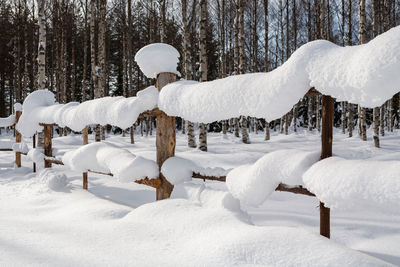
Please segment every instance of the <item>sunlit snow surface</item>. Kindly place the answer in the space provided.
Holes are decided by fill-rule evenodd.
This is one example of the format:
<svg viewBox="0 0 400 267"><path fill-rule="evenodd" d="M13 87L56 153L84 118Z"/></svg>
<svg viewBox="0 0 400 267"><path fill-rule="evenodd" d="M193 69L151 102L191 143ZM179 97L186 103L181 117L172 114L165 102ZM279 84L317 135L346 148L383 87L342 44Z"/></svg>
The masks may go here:
<svg viewBox="0 0 400 267"><path fill-rule="evenodd" d="M13 152L2 152L0 156L0 266L11 266L42 265L49 266L155 266L159 265L172 266L294 265L299 266L379 266L383 264L373 258L400 265L400 217L383 212L373 212L350 207L348 211L331 210L332 240L327 240L319 236L319 219L318 200L310 197L275 191L258 209L242 205L243 212L238 209L238 203L227 191L225 184L216 182L187 182L176 187L173 195L175 199L153 203L155 196L154 189L133 183L120 183L115 178L89 173L89 192L82 190L82 175L63 166L55 166L51 172L31 174L32 163L23 156L23 168L16 170L12 168ZM208 134L208 153L187 148L187 137L178 134L176 156L194 161L199 167L220 167L228 169L244 164L252 164L267 153L281 149L294 149L313 152L320 151L319 135L300 129L300 133L287 136L272 133L272 140L264 142L264 134L249 134L253 144L245 145L231 135L224 139L220 134ZM358 137L348 138L336 131L334 137L334 154L345 159L368 159L378 161L396 160L400 157L399 132L381 137L381 149L374 148L372 140L363 143ZM155 160L155 137L142 137L135 135L136 145L129 145L129 137L109 136L107 141L148 159ZM81 146L82 140L79 135L54 138L54 146L58 150L56 157L61 157L65 152Z"/></svg>

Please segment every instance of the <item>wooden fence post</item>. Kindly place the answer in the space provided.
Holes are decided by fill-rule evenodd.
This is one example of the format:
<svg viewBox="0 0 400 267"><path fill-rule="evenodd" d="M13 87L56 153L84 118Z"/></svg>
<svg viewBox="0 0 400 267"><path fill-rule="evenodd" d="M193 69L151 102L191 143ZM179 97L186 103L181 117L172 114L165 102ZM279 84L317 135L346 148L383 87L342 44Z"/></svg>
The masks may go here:
<svg viewBox="0 0 400 267"><path fill-rule="evenodd" d="M333 98L329 96L323 95L322 98L322 121L321 144L321 160L332 156L333 129L334 102ZM324 203L320 202L320 234L325 237L330 238L330 209L325 207Z"/></svg>
<svg viewBox="0 0 400 267"><path fill-rule="evenodd" d="M88 126L87 126L83 129L82 133L83 137L83 145L89 144L88 143ZM88 174L89 173L85 172L81 175L83 175L83 189L87 190L88 188Z"/></svg>
<svg viewBox="0 0 400 267"><path fill-rule="evenodd" d="M21 166L21 152L16 152L15 155L15 162L18 168L22 167ZM22 135L18 132L20 131L15 130L16 136L16 143L21 143L22 139ZM22 112L20 111L16 111L15 118L15 129L20 117L22 114Z"/></svg>
<svg viewBox="0 0 400 267"><path fill-rule="evenodd" d="M156 199L159 200L169 198L171 194L173 189L173 185L167 181L167 179L162 175L161 171L161 167L165 160L175 155L176 138L175 125L175 117L170 117L161 111L157 114L156 121L157 125L156 132L156 139L157 161L158 166L160 171L159 176L161 180L161 185L156 191ZM160 73L157 77L156 86L160 92L164 86L168 84L176 81L176 75L172 73Z"/></svg>
<svg viewBox="0 0 400 267"><path fill-rule="evenodd" d="M42 127L44 127L44 131L43 129L44 135L44 155L47 157L52 157L52 125L46 124ZM52 167L52 163L49 161L45 159L44 162L44 168L50 168Z"/></svg>

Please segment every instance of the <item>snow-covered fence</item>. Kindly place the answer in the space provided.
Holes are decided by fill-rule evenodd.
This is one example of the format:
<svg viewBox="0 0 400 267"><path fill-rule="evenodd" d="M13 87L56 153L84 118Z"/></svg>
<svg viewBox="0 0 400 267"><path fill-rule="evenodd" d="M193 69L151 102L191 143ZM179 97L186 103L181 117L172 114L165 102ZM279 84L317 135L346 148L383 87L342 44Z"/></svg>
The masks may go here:
<svg viewBox="0 0 400 267"><path fill-rule="evenodd" d="M50 92L42 91L45 97L27 104L21 122L21 131L29 135L36 131L38 126L43 126L45 131L45 159L51 164L51 128L54 123L79 131L89 124L110 124L126 128L132 125L139 116L155 115L157 119L157 129L156 142L158 170L147 176L148 181L143 183L157 188L156 199L168 198L173 190L173 184L180 180L179 173L167 174L170 167L166 167L175 154L176 137L175 132L175 115L194 122L207 123L243 115L264 118L270 120L283 116L302 96L322 95L322 111L321 150L314 162L332 157L334 97L341 101L349 101L367 107L379 106L396 93L400 78L398 71L400 67L400 27L396 27L379 36L366 45L342 48L325 41L310 42L296 51L284 65L268 73L244 74L207 82L181 81L175 82L177 73L176 68L179 55L174 47L164 44L153 44L143 48L138 52L135 58L143 72L149 77L157 79L156 87L148 88L134 99L116 98L102 98L81 103L56 104ZM243 174L234 170L227 175L219 170L210 172L194 168L184 171L184 177L198 178L208 180L227 181L229 188L229 176L236 174L243 178ZM268 190L284 191L312 196L316 193L299 184L286 185L287 177L283 175L281 180L268 181L272 186ZM91 168L89 164L80 169L83 173L83 184L87 186L87 175L89 171L121 177L120 170L112 164L113 160L103 158L102 161L108 169ZM330 211L321 201L320 206L320 235L330 238ZM120 154L127 158L131 158L128 176L135 177L133 156L117 150L114 157L118 160ZM233 185L232 189L239 197L243 192ZM89 149L91 145L85 145L81 152ZM183 167L177 164L175 170ZM87 143L87 131L84 137ZM300 162L293 161L294 166ZM387 45L387 49L380 48Z"/></svg>
<svg viewBox="0 0 400 267"><path fill-rule="evenodd" d="M11 146L7 145L3 147L3 146L0 147L0 151L15 151L15 163L18 168L22 167L21 166L21 155L26 153L24 146L21 145L22 137L21 133L17 130L15 129L20 117L22 113L22 109L21 104L17 103L14 105L15 113L15 114L8 116L10 117L4 118L0 118L0 127L14 127L15 131L15 142L14 144L10 143Z"/></svg>

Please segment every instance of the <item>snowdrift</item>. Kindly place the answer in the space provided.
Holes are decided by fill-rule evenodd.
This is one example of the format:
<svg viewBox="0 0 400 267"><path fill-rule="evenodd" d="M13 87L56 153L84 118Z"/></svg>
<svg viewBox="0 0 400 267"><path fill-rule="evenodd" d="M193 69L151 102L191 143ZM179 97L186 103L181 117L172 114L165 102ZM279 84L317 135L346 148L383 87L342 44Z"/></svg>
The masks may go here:
<svg viewBox="0 0 400 267"><path fill-rule="evenodd" d="M327 206L333 209L340 209L344 210L353 208L354 209L382 211L394 214L400 214L400 161L349 160L338 157L331 157L315 164L303 175L303 179L305 186L319 198Z"/></svg>
<svg viewBox="0 0 400 267"><path fill-rule="evenodd" d="M163 164L161 168L162 173L171 184L176 185L188 181L192 180L192 176L193 172L198 173L202 175L219 177L226 176L229 171L222 168L204 168L199 166L194 162L190 160L178 157L169 157Z"/></svg>
<svg viewBox="0 0 400 267"><path fill-rule="evenodd" d="M340 101L346 101L366 107L371 108L381 105L400 90L400 25L377 37L366 44L357 46L341 47L323 39L307 43L294 52L290 58L281 66L271 72L237 75L208 82L199 83L180 81L165 86L160 93L158 107L171 116L178 116L191 121L207 123L243 115L253 117L264 118L268 121L281 117L291 109L307 92L311 87L315 87L318 91L325 95L329 95Z"/></svg>
<svg viewBox="0 0 400 267"><path fill-rule="evenodd" d="M153 109L157 106L158 94L158 90L153 86L151 86L137 93L137 97L126 98L121 96L117 97L106 97L92 100L81 103L73 102L66 104L60 104L56 103L54 94L47 90L39 90L32 93L27 97L23 104L23 112L17 125L17 130L23 135L27 137L31 136L37 131L41 131L42 128L39 123L53 124L54 123L62 127L66 126L76 131L81 131L85 126L93 124L99 124L104 125L108 124L120 127L125 129L135 123L139 114L145 111Z"/></svg>
<svg viewBox="0 0 400 267"><path fill-rule="evenodd" d="M146 177L150 179L158 177L159 173L157 164L155 162L133 154L127 150L116 146L106 142L98 142L83 146L75 150L71 150L64 154L62 160L64 164L73 170L79 171L81 172L94 171L113 174L115 178L122 182L133 182L136 180L144 179Z"/></svg>
<svg viewBox="0 0 400 267"><path fill-rule="evenodd" d="M232 194L235 197L245 204L256 206L261 204L273 193L280 183L294 186L303 185L302 174L315 163L320 159L320 152L308 152L291 149L287 150L280 150L269 153L262 157L253 164L249 165L243 165L235 168L228 173L226 181L228 189Z"/></svg>

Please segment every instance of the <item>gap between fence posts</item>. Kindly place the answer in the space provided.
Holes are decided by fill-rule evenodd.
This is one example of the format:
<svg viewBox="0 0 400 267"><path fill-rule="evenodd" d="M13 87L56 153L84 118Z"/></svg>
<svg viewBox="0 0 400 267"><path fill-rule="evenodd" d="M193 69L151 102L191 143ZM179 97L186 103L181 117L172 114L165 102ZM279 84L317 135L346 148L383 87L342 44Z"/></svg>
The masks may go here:
<svg viewBox="0 0 400 267"><path fill-rule="evenodd" d="M88 126L87 126L83 129L82 133L83 139L83 145L87 145L88 143ZM83 189L87 190L88 188L88 172L84 172L82 173L83 179Z"/></svg>
<svg viewBox="0 0 400 267"><path fill-rule="evenodd" d="M165 178L161 172L161 166L169 157L173 157L175 154L176 139L175 124L175 117L171 117L167 115L162 111L157 114L156 120L157 118L156 139L157 161L160 170L159 177L161 181L160 187L156 189L156 199L159 200L169 198L171 194L173 189L173 185ZM172 73L160 73L157 77L156 86L159 92L163 89L162 88L168 84L176 81L176 75Z"/></svg>
<svg viewBox="0 0 400 267"><path fill-rule="evenodd" d="M322 120L321 143L321 160L332 156L333 129L333 122L334 102L333 98L329 96L323 95L322 98ZM320 202L320 235L330 238L330 208L325 207L324 203Z"/></svg>
<svg viewBox="0 0 400 267"><path fill-rule="evenodd" d="M16 128L16 126L22 113L21 111L16 111L15 118L15 125L14 125L16 137L16 143L21 143L22 139L22 136ZM15 155L15 162L17 167L20 168L21 166L21 152L16 152Z"/></svg>

